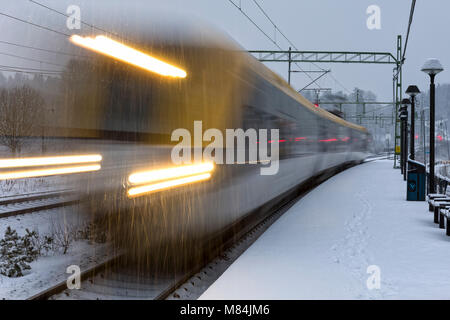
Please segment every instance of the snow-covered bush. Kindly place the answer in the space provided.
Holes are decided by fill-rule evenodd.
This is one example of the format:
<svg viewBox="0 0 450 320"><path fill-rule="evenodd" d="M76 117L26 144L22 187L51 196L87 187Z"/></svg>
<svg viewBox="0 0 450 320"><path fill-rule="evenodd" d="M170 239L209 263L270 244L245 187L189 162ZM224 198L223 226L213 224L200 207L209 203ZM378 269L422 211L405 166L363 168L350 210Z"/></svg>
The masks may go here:
<svg viewBox="0 0 450 320"><path fill-rule="evenodd" d="M28 263L34 260L33 256L34 252L31 248L30 244L28 242L28 238L24 243L24 237L19 237L15 229L14 231L8 226L5 232L4 238L0 240L0 274L10 277L18 277L23 276L23 271L31 269L30 265ZM30 252L31 256L26 255Z"/></svg>
<svg viewBox="0 0 450 320"><path fill-rule="evenodd" d="M53 233L53 236L55 240L55 244L60 248L62 249L62 253L65 254L67 253L70 246L74 240L74 232L69 230L67 226L63 226L65 227L60 227L56 229Z"/></svg>
<svg viewBox="0 0 450 320"><path fill-rule="evenodd" d="M0 185L1 186L1 190L5 193L8 193L12 191L16 184L16 180L4 180Z"/></svg>
<svg viewBox="0 0 450 320"><path fill-rule="evenodd" d="M26 228L26 233L24 237L24 242L30 243L28 250L29 254L36 257L41 256L50 252L54 250L55 246L54 237L46 235L41 236L37 230L30 231Z"/></svg>
<svg viewBox="0 0 450 320"><path fill-rule="evenodd" d="M41 237L37 240L39 240L39 252L40 256L45 251L47 253L54 250L54 239L52 236L48 236L46 235L43 237Z"/></svg>

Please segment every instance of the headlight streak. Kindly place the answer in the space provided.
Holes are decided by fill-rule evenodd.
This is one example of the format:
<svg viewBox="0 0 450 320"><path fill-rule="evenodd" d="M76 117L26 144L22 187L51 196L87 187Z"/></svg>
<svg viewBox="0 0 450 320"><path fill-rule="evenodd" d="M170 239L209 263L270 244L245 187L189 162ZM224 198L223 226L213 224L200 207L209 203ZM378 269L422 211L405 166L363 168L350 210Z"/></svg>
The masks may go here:
<svg viewBox="0 0 450 320"><path fill-rule="evenodd" d="M173 187L185 185L191 183L203 181L209 179L211 176L210 172L205 174L202 174L183 178L179 179L171 180L153 184L141 186L142 187L135 187L128 190L128 196L131 197L139 196L139 195L152 193L157 191L161 191L169 189Z"/></svg>
<svg viewBox="0 0 450 320"><path fill-rule="evenodd" d="M17 179L70 174L97 171L101 169L101 165L98 163L102 160L102 156L98 154L92 154L90 155L56 156L54 157L35 157L11 159L0 159L0 169L10 169L10 171L0 170L0 180ZM23 168L30 168L24 171Z"/></svg>
<svg viewBox="0 0 450 320"><path fill-rule="evenodd" d="M93 37L82 37L78 35L74 35L69 39L75 44L85 48L108 56L144 69L165 76L177 78L185 78L187 75L186 71L176 67L130 47L104 36L100 35Z"/></svg>
<svg viewBox="0 0 450 320"><path fill-rule="evenodd" d="M128 182L135 187L130 188L127 193L129 197L133 197L165 190L175 187L177 187L191 183L203 181L209 179L214 168L214 165L211 161L197 164L181 166L169 168L134 173L129 176Z"/></svg>
<svg viewBox="0 0 450 320"><path fill-rule="evenodd" d="M97 171L101 169L101 165L95 164L97 165L76 166L72 167L68 167L45 169L37 170L17 171L13 171L4 173L0 173L0 180L14 179L27 178L47 176L60 175L78 173L86 172Z"/></svg>
<svg viewBox="0 0 450 320"><path fill-rule="evenodd" d="M212 171L214 167L213 163L208 162L199 164L182 166L157 170L148 171L144 172L139 172L129 175L129 182L132 184L139 184L152 182L156 181L165 180L198 174Z"/></svg>
<svg viewBox="0 0 450 320"><path fill-rule="evenodd" d="M0 159L0 168L10 168L29 167L40 166L55 165L72 164L76 164L94 162L99 162L103 159L101 155L81 155L79 156L66 156L44 157L21 158L13 159Z"/></svg>

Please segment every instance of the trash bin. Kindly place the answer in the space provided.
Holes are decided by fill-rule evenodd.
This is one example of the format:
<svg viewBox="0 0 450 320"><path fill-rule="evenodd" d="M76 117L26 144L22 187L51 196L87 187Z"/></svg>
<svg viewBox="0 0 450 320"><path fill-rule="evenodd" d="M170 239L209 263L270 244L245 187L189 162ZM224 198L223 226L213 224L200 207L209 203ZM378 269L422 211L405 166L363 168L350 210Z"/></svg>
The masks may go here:
<svg viewBox="0 0 450 320"><path fill-rule="evenodd" d="M425 192L426 172L425 165L415 161L408 159L407 182L407 201L425 201Z"/></svg>

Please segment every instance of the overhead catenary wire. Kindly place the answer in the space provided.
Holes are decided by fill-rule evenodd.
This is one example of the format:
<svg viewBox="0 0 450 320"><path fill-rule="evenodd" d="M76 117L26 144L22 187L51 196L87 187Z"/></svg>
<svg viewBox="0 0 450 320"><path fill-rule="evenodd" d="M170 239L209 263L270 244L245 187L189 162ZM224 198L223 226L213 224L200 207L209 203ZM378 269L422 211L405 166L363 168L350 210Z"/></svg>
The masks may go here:
<svg viewBox="0 0 450 320"><path fill-rule="evenodd" d="M0 71L5 72L23 73L27 74L42 75L59 75L63 73L61 72L54 72L36 71L31 71L16 69L10 68L6 68L0 67Z"/></svg>
<svg viewBox="0 0 450 320"><path fill-rule="evenodd" d="M333 80L342 88L349 93L352 93L349 89L345 87L342 83L335 78L331 72L330 73L330 78L331 76Z"/></svg>
<svg viewBox="0 0 450 320"><path fill-rule="evenodd" d="M399 60L399 65L394 76L394 79L397 79L399 74L402 69L405 60L408 42L411 28L413 20L416 2L416 0L412 0L411 5L409 18L408 23L406 38L402 56L400 62Z"/></svg>
<svg viewBox="0 0 450 320"><path fill-rule="evenodd" d="M236 8L253 24L269 41L275 45L278 49L282 50L284 49L258 25L243 9L242 11L242 7L237 5L233 0L227 0ZM309 74L305 72L306 75L320 88L320 87ZM296 62L297 67L302 71L305 71L299 66Z"/></svg>
<svg viewBox="0 0 450 320"><path fill-rule="evenodd" d="M270 22L272 24L276 31L278 31L283 38L296 50L298 51L299 50L295 45L282 31L270 17L267 13L257 1L258 0L253 0L253 1L255 4L264 15ZM312 62L310 63L312 64L322 71L327 71L316 64Z"/></svg>
<svg viewBox="0 0 450 320"><path fill-rule="evenodd" d="M271 42L281 50L283 49L277 44L278 43L271 38L255 21L242 10L241 6L239 6L231 0L227 0L240 11L256 28Z"/></svg>
<svg viewBox="0 0 450 320"><path fill-rule="evenodd" d="M3 55L13 57L19 59L21 59L33 62L37 62L42 64L46 64L55 66L64 67L63 65L58 64L46 61L39 60L27 57L25 57L14 54L2 52L0 52L0 55Z"/></svg>
<svg viewBox="0 0 450 320"><path fill-rule="evenodd" d="M304 87L297 92L299 92L303 91L305 89L310 86L313 82L315 82L327 74L330 71L325 71L315 79L313 80L314 81L308 84Z"/></svg>
<svg viewBox="0 0 450 320"><path fill-rule="evenodd" d="M0 15L17 21L31 25L37 28L51 32L70 38L72 36L64 32L59 31L43 25L39 24L23 19L17 17L0 11ZM33 0L29 0L30 2L42 7L46 9L61 15L67 18L71 17L64 13L52 8L48 6ZM83 24L97 30L120 37L121 36L115 33L96 26L79 19L78 20ZM39 50L46 50L44 49L36 49Z"/></svg>
<svg viewBox="0 0 450 320"><path fill-rule="evenodd" d="M44 52L57 54L69 56L78 57L88 58L88 56L69 53L64 52L55 50L41 48L27 45L16 43L11 42L2 40L0 40L0 44L4 44L18 47L35 50Z"/></svg>
<svg viewBox="0 0 450 320"><path fill-rule="evenodd" d="M71 35L65 33L45 26L28 21L2 12L0 12L0 15L20 22L28 24L41 29L44 30L58 34L66 37L70 37Z"/></svg>
<svg viewBox="0 0 450 320"><path fill-rule="evenodd" d="M281 50L283 50L276 41L276 33L278 32L295 50L299 50L296 45L292 42L280 28L269 15L265 9L256 1L258 0L252 0L258 8L267 19L271 23L275 30L275 40L273 39L258 25L243 11L241 5L238 6L237 4L230 0L229 0L236 8L240 10L243 15L246 16L249 21L256 27L276 46ZM331 71L327 72L327 70L322 68L315 63L312 62L310 63L316 67L325 74L329 74L342 88L348 92L351 92L347 88L340 83L333 75L332 77ZM295 64L301 71L301 72L305 73L308 77L312 81L307 87L312 84L316 84L320 88L322 87L316 81L323 77L321 76L314 79L308 74L308 71L304 71L296 62Z"/></svg>
<svg viewBox="0 0 450 320"><path fill-rule="evenodd" d="M0 65L0 68L16 69L21 70L39 71L45 72L56 73L61 73L65 71L57 70L46 69L36 68L22 67L16 66L4 65Z"/></svg>
<svg viewBox="0 0 450 320"><path fill-rule="evenodd" d="M405 59L405 56L407 48L410 32L411 27L413 20L415 8L416 2L416 0L412 0L410 12L410 15L408 25L407 32L404 49L403 51L402 62L402 64Z"/></svg>
<svg viewBox="0 0 450 320"><path fill-rule="evenodd" d="M65 37L70 38L71 35L51 28L43 25L39 24L23 19L17 17L0 11L0 15L8 18L22 23L27 24L45 31L51 32ZM79 55L66 53L54 50L47 49L34 47L2 40L0 43L6 44L19 47L37 50L45 52L54 53L71 56L79 57L83 57L87 58L89 56L85 56ZM64 66L51 62L39 60L10 53L0 52L0 54L30 61L57 66L64 67ZM26 73L31 73L35 71L30 72L26 72L22 70L21 72Z"/></svg>
<svg viewBox="0 0 450 320"><path fill-rule="evenodd" d="M34 0L27 0L30 2L41 7L46 9L63 16L67 18L72 18L78 21L82 24L87 26L93 29L95 29L106 33L113 34L117 36L119 36L119 35L115 33L96 26L90 23L84 21L75 17L72 17L65 13L50 7L39 2Z"/></svg>

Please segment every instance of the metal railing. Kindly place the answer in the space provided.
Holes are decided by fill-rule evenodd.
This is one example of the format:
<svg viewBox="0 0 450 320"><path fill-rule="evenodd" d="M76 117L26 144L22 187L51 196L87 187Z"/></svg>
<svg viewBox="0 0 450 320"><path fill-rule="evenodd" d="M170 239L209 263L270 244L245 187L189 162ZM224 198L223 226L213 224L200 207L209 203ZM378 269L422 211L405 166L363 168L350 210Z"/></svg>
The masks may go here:
<svg viewBox="0 0 450 320"><path fill-rule="evenodd" d="M442 160L440 161L436 161L435 166L435 177L436 191L441 194L443 194L450 195L450 190L448 190L448 186L450 183L450 176L449 178L450 170L450 161L448 160ZM426 167L426 174L427 180L426 180L428 183L429 172L429 164L427 164ZM416 162L418 164L425 166L424 164L413 160L407 159L410 161ZM427 185L427 190L428 188L428 184Z"/></svg>

